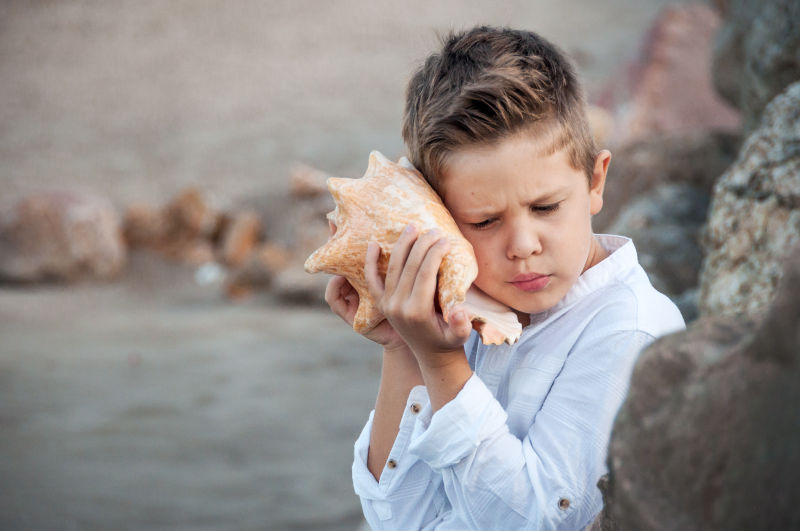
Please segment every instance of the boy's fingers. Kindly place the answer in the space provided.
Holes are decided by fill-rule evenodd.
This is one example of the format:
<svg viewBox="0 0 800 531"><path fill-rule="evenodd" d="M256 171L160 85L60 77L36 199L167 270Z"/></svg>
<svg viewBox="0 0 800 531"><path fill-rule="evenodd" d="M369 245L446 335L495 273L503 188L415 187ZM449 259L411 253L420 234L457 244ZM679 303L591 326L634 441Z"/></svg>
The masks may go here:
<svg viewBox="0 0 800 531"><path fill-rule="evenodd" d="M419 275L423 272L423 268L437 242L441 237L441 232L436 229L425 233L418 237L407 257L403 270L395 290L401 297L412 299L420 281ZM416 302L428 303L433 304L432 294L435 292L436 278L439 263L432 265L428 264L426 273L430 277L430 268L434 266L433 281L432 285L427 279L419 289L430 288L427 296L423 293L416 296L422 298Z"/></svg>
<svg viewBox="0 0 800 531"><path fill-rule="evenodd" d="M328 283L326 287L325 300L334 313L350 324L352 325L353 309L354 307L352 299L348 300L354 290L345 277L338 276L334 276Z"/></svg>
<svg viewBox="0 0 800 531"><path fill-rule="evenodd" d="M455 344L463 345L468 339L472 329L471 323L465 311L457 307L450 315L449 323L445 323L442 319L442 324L445 328L445 332L448 337L449 341Z"/></svg>
<svg viewBox="0 0 800 531"><path fill-rule="evenodd" d="M367 248L364 270L366 283L371 295L376 299L380 299L384 291L384 283L380 276L378 269L378 263L381 251L380 247L375 241L369 241Z"/></svg>
<svg viewBox="0 0 800 531"><path fill-rule="evenodd" d="M384 287L385 291L391 294L395 291L400 277L404 267L411 248L417 236L417 229L415 225L409 224L403 232L392 248L387 270Z"/></svg>
<svg viewBox="0 0 800 531"><path fill-rule="evenodd" d="M425 253L415 274L413 279L413 284L410 288L409 299L413 304L433 306L437 283L438 271L443 258L449 249L449 241L439 233L432 235L433 240L425 250ZM408 262L411 264L411 257Z"/></svg>

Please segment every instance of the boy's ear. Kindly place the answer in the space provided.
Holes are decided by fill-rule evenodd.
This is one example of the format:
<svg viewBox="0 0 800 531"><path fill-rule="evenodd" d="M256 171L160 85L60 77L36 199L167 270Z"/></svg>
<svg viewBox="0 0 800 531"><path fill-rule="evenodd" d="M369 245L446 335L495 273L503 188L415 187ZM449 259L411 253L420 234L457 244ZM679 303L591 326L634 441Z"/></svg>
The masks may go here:
<svg viewBox="0 0 800 531"><path fill-rule="evenodd" d="M603 204L603 195L608 168L611 158L611 153L607 150L602 150L596 157L592 176L590 184L590 214L595 215L601 211Z"/></svg>

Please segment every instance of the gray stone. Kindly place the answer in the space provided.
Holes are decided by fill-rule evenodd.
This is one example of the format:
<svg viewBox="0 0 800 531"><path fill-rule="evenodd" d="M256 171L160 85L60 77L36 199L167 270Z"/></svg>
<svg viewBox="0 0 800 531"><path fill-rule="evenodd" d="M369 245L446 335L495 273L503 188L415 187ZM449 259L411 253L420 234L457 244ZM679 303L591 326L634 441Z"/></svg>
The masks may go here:
<svg viewBox="0 0 800 531"><path fill-rule="evenodd" d="M640 196L623 210L617 219L607 230L611 233L631 237L636 245L640 263L647 272L655 288L670 296L677 296L696 286L703 257L699 237L705 219L709 201L709 193L689 184L680 183L661 185Z"/></svg>
<svg viewBox="0 0 800 531"><path fill-rule="evenodd" d="M116 276L124 268L127 253L123 240L119 215L108 200L93 195L67 191L46 191L29 195L8 208L0 211L0 280L11 282L68 281L86 278L106 279Z"/></svg>
<svg viewBox="0 0 800 531"><path fill-rule="evenodd" d="M622 208L638 195L664 183L688 183L710 194L715 181L735 161L741 140L738 135L723 133L697 132L685 135L657 137L641 140L614 150L606 185L603 210L592 218L593 227L600 232L606 231L608 226L617 216Z"/></svg>
<svg viewBox="0 0 800 531"><path fill-rule="evenodd" d="M800 238L800 81L789 87L767 107L759 127L748 137L737 160L716 184L704 240L707 255L702 268L700 306L701 315L728 315L745 314L753 317L762 314L776 290L786 253Z"/></svg>
<svg viewBox="0 0 800 531"><path fill-rule="evenodd" d="M687 331L663 338L644 351L634 369L629 394L617 417L609 446L609 475L599 483L606 504L600 521L603 530L770 529L800 529L800 399L800 251L788 263L780 294L759 327L754 320L728 317L707 317L699 319Z"/></svg>
<svg viewBox="0 0 800 531"><path fill-rule="evenodd" d="M725 19L715 38L713 70L714 84L719 93L742 112L745 130L750 132L758 123L760 115L765 106L791 83L800 79L800 3L796 0L728 0L725 4Z"/></svg>

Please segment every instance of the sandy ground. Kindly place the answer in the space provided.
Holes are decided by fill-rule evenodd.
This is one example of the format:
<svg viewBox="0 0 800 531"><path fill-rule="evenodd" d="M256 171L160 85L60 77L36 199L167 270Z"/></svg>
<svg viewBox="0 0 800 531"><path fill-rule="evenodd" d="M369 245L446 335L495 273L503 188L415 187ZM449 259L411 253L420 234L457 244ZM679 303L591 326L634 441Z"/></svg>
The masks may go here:
<svg viewBox="0 0 800 531"><path fill-rule="evenodd" d="M353 442L374 401L380 360L374 348L325 310L280 306L265 296L238 305L222 301L217 287L195 285L192 271L137 254L123 279L114 284L0 289L0 529L355 529L361 517L349 478ZM640 35L666 0L588 0L385 2L150 0L108 2L7 0L0 2L0 201L48 186L80 187L108 196L119 207L133 200L161 201L188 184L197 184L222 207L255 193L282 188L290 165L299 160L348 177L362 174L371 148L395 157L403 153L399 127L404 81L443 31L482 22L540 30L576 57L590 92L619 71L620 63L634 56Z"/></svg>

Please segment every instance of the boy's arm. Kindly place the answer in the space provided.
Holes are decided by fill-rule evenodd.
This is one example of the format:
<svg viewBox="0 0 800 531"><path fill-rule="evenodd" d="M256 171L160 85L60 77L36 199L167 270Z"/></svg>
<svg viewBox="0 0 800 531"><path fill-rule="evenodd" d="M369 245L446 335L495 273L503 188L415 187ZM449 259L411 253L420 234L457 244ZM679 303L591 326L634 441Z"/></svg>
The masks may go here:
<svg viewBox="0 0 800 531"><path fill-rule="evenodd" d="M400 423L404 413L410 392L415 386L424 384L416 358L407 346L384 349L380 384L374 412L367 461L367 467L378 482L398 434Z"/></svg>

